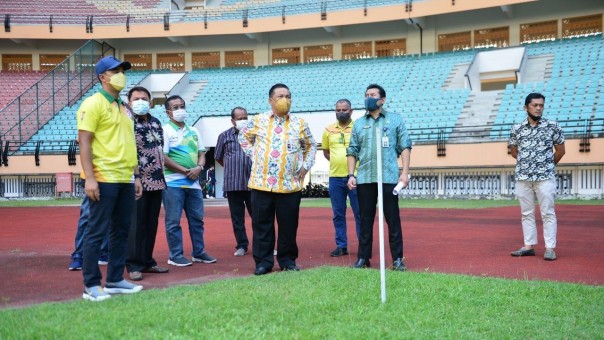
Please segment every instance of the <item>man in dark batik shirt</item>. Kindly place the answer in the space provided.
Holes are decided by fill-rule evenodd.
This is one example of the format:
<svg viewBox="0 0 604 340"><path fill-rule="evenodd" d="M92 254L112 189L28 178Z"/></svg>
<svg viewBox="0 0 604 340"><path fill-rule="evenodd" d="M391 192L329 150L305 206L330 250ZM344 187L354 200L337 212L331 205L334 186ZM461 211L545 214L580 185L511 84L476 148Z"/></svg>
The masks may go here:
<svg viewBox="0 0 604 340"><path fill-rule="evenodd" d="M513 126L510 133L509 146L511 154L518 161L515 169L516 193L521 209L521 219L524 238L524 246L518 250L510 252L512 256L535 256L534 246L538 244L535 214L535 196L539 202L541 217L543 224L543 235L546 248L543 259L551 261L557 258L555 251L557 239L557 218L555 212L555 200L557 185L555 177L555 167L565 154L565 139L562 129L555 121L542 118L545 105L545 97L539 93L531 93L526 97L524 109L527 113L527 118L520 123Z"/></svg>
<svg viewBox="0 0 604 340"><path fill-rule="evenodd" d="M153 257L153 253L158 225L158 220L162 199L162 192L166 185L163 172L163 131L160 121L149 113L151 95L145 87L133 87L128 94L129 107L134 115L134 123L138 160L139 174L143 188L142 197L137 201L136 210L133 215L128 241L128 249L126 265L131 280L135 281L142 280L142 273L168 273L168 268L159 267Z"/></svg>

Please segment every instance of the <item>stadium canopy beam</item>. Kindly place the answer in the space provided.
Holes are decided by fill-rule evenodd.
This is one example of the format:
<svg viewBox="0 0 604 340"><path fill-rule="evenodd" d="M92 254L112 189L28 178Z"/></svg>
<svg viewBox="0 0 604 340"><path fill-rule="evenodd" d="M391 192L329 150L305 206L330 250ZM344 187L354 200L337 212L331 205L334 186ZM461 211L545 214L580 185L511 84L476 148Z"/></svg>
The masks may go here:
<svg viewBox="0 0 604 340"><path fill-rule="evenodd" d="M414 17L416 18L412 18L404 19L407 24L418 29L422 29L420 28L426 27L425 20L424 18L420 17Z"/></svg>
<svg viewBox="0 0 604 340"><path fill-rule="evenodd" d="M36 40L30 39L9 39L12 41L18 44L23 44L31 48L37 48L35 41Z"/></svg>
<svg viewBox="0 0 604 340"><path fill-rule="evenodd" d="M341 37L341 27L339 26L327 26L323 28L325 31L335 36L336 37Z"/></svg>
<svg viewBox="0 0 604 340"><path fill-rule="evenodd" d="M258 42L264 42L266 34L262 33L248 33L244 34L250 39L252 40L256 40Z"/></svg>
<svg viewBox="0 0 604 340"><path fill-rule="evenodd" d="M513 17L513 13L512 8L510 5L502 5L504 6L500 6L501 10L505 13L508 18L512 18Z"/></svg>
<svg viewBox="0 0 604 340"><path fill-rule="evenodd" d="M178 43L184 46L189 46L190 44L190 39L187 37L174 37L168 36L167 39L175 43Z"/></svg>

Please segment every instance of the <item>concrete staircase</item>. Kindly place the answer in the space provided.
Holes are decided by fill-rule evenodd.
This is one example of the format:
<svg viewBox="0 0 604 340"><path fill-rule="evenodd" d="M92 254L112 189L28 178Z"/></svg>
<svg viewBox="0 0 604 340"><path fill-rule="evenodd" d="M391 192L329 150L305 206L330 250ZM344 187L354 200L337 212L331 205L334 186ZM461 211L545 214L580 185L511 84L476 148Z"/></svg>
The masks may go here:
<svg viewBox="0 0 604 340"><path fill-rule="evenodd" d="M208 81L204 80L200 80L198 81L190 81L188 87L185 88L187 89L180 94L179 95L188 103L194 101L202 90L207 86L208 82Z"/></svg>
<svg viewBox="0 0 604 340"><path fill-rule="evenodd" d="M540 55L538 56L532 56L527 59L527 63L526 70L523 81L524 83L539 82L544 82L551 78L551 74L554 61L554 55Z"/></svg>
<svg viewBox="0 0 604 340"><path fill-rule="evenodd" d="M472 92L468 98L452 132L449 138L461 138L468 142L473 142L488 141L491 126L494 122L498 112L499 104L503 96L504 90L498 90L496 91Z"/></svg>
<svg viewBox="0 0 604 340"><path fill-rule="evenodd" d="M467 71L470 63L465 63L463 64L456 64L453 68L451 72L443 84L442 88L443 90L456 89L461 89L465 88L465 74Z"/></svg>

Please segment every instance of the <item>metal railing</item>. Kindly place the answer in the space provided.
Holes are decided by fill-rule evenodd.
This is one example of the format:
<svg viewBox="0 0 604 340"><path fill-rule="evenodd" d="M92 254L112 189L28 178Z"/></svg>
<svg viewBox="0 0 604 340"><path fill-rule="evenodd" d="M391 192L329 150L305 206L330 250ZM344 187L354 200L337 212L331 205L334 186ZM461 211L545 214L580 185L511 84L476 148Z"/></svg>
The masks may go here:
<svg viewBox="0 0 604 340"><path fill-rule="evenodd" d="M57 113L66 106L70 106L76 103L98 80L94 71L95 62L108 51L114 53L115 49L105 43L101 43L94 40L90 40L44 76L37 82L22 93L0 110L0 116L7 122L0 127L0 139L9 145L8 155L12 155L44 125Z"/></svg>

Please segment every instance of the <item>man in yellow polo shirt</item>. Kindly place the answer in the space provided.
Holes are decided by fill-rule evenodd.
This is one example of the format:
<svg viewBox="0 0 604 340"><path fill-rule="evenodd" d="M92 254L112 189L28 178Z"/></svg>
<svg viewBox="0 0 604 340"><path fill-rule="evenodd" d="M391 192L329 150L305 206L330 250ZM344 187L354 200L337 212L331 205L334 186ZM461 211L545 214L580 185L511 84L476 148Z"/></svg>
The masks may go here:
<svg viewBox="0 0 604 340"><path fill-rule="evenodd" d="M133 284L123 279L128 236L135 199L142 195L142 187L138 173L136 143L135 144L133 121L118 93L126 86L125 71L131 68L130 62L122 62L111 56L99 60L94 68L102 87L99 91L86 99L81 105L77 113L78 136L80 145L80 158L85 179L85 191L90 202L88 227L83 239L83 265L84 289L83 298L92 301L101 301L109 298L112 293L135 293L142 290L142 286ZM101 285L102 275L97 262L100 255L101 244L109 229L109 245L110 249L105 290Z"/></svg>
<svg viewBox="0 0 604 340"><path fill-rule="evenodd" d="M347 188L348 176L346 149L350 143L350 138L354 122L351 118L352 113L351 104L348 99L341 99L336 102L336 122L328 125L325 129L322 138L322 146L324 157L330 161L329 193L332 206L336 248L329 254L333 257L348 255L347 226L346 220L347 200L347 196L349 197L352 210L355 219L357 239L360 232L360 216L356 190Z"/></svg>

